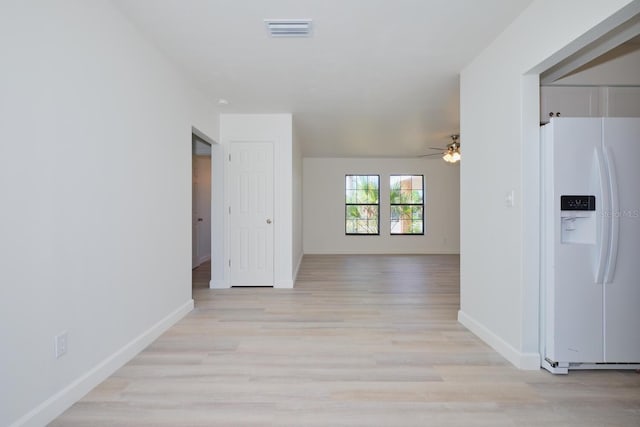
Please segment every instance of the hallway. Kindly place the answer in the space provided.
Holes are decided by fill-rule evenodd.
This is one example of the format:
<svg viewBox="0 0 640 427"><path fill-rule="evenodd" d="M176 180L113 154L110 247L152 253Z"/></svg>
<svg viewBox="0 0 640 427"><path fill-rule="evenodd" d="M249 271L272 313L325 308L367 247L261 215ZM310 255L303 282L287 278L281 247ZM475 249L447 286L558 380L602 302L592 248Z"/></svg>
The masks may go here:
<svg viewBox="0 0 640 427"><path fill-rule="evenodd" d="M295 289L247 288L208 290L208 264L194 271L194 310L140 354L57 419L52 426L479 426L636 426L640 417L640 375L634 372L573 372L567 376L553 376L545 371L518 371L456 321L459 300L459 257L454 255L334 256L305 256Z"/></svg>

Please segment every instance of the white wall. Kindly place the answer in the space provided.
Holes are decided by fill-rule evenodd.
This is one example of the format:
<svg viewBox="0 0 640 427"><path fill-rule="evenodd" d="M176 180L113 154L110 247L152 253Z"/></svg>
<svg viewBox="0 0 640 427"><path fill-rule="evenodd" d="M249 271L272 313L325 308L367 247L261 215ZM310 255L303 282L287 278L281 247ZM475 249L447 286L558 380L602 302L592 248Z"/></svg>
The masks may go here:
<svg viewBox="0 0 640 427"><path fill-rule="evenodd" d="M274 233L274 286L280 288L288 288L293 287L293 231L294 227L293 212L293 145L292 114L221 114L220 119L220 140L225 152L229 153L229 145L231 141L269 141L274 143L274 214L273 223L275 228ZM229 230L227 230L225 247L226 255L225 259L229 258ZM224 286L230 286L228 269L227 268Z"/></svg>
<svg viewBox="0 0 640 427"><path fill-rule="evenodd" d="M44 425L134 355L161 332L191 309L191 125L210 135L217 135L215 111L187 86L183 80L152 46L144 41L108 1L4 1L0 6L0 159L0 332L0 425ZM64 331L68 332L68 353L60 359L54 359L54 336Z"/></svg>
<svg viewBox="0 0 640 427"><path fill-rule="evenodd" d="M626 10L619 15L610 17L630 2L626 0L597 1L571 0L561 1L539 0L534 2L486 49L461 72L461 137L464 142L464 157L461 168L461 306L459 320L500 352L518 367L534 369L539 366L538 341L538 216L537 158L539 135L539 81L537 75L619 23L633 11ZM515 207L506 207L505 196L512 190L516 193ZM639 2L635 1L632 6L637 9Z"/></svg>
<svg viewBox="0 0 640 427"><path fill-rule="evenodd" d="M451 165L439 159L355 158L304 158L303 178L304 194L304 254L371 253L459 253L459 164ZM421 236L389 236L389 174L423 174L425 181L425 234ZM379 174L381 182L380 236L359 236L345 235L345 178L346 174Z"/></svg>

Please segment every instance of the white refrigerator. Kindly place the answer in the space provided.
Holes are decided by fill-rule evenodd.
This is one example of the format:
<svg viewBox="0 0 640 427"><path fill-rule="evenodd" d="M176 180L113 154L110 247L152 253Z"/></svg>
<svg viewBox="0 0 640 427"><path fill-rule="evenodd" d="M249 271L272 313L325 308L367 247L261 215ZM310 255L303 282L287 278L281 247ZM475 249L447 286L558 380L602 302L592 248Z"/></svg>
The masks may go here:
<svg viewBox="0 0 640 427"><path fill-rule="evenodd" d="M567 373L569 369L640 369L640 118L553 118L541 131L541 366L554 373Z"/></svg>

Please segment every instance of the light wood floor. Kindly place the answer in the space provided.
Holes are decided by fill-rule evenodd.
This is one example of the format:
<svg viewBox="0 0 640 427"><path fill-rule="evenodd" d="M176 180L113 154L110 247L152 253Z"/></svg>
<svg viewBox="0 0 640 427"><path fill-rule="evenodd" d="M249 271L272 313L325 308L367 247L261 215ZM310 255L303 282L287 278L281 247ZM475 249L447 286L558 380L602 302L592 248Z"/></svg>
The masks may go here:
<svg viewBox="0 0 640 427"><path fill-rule="evenodd" d="M208 266L194 271L194 294L196 309L120 370L58 418L52 426L495 426L640 426L640 375L632 371L575 371L566 376L554 376L544 371L518 371L458 323L456 317L459 304L459 258L455 256L305 256L295 289L258 288L207 289Z"/></svg>

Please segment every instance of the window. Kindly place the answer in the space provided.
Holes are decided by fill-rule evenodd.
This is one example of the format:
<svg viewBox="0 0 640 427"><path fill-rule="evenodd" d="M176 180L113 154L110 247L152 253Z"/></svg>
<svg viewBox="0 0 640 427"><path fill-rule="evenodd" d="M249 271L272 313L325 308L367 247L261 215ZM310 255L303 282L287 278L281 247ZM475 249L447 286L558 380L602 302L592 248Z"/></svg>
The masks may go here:
<svg viewBox="0 0 640 427"><path fill-rule="evenodd" d="M379 235L379 175L346 175L345 184L345 233L348 235Z"/></svg>
<svg viewBox="0 0 640 427"><path fill-rule="evenodd" d="M405 235L409 234L424 235L424 179L423 175L390 175L390 213L391 235Z"/></svg>

